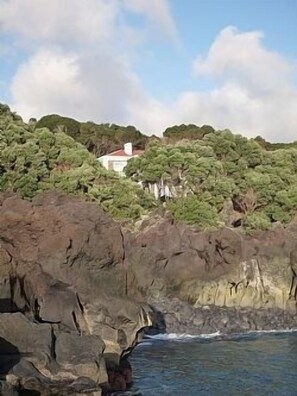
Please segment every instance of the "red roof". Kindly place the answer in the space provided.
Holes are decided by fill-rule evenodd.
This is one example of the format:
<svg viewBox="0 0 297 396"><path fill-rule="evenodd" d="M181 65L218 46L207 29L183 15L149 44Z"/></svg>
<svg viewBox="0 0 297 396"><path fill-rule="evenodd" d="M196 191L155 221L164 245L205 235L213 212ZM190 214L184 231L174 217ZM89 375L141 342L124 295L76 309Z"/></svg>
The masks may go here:
<svg viewBox="0 0 297 396"><path fill-rule="evenodd" d="M129 157L137 155L140 155L144 153L144 151L142 150L133 150L132 155L128 155L124 150L125 149L122 149L115 151L106 155L111 156L125 156Z"/></svg>

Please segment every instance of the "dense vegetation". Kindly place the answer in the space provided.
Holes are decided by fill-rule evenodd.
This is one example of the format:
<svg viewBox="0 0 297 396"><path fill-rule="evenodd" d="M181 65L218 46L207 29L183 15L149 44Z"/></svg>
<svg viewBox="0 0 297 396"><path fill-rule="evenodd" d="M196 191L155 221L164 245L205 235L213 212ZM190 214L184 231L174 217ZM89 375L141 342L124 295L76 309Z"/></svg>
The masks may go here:
<svg viewBox="0 0 297 396"><path fill-rule="evenodd" d="M46 128L35 128L34 123L25 124L19 116L11 112L8 106L0 104L0 190L18 192L24 197L31 198L40 192L51 189L59 189L71 194L82 195L89 199L97 202L114 217L127 220L136 220L144 213L155 205L153 199L142 191L139 187L129 180L118 177L115 173L105 170L91 153L82 145L60 130L53 132Z"/></svg>
<svg viewBox="0 0 297 396"><path fill-rule="evenodd" d="M91 152L98 157L122 148L125 143L132 142L135 149L144 149L149 138L132 126L125 127L114 124L97 124L90 122L81 123L71 118L59 116L60 115L48 115L41 118L36 125L37 128L47 128L54 132L60 131L64 132L83 145Z"/></svg>
<svg viewBox="0 0 297 396"><path fill-rule="evenodd" d="M171 144L154 143L149 146L143 156L130 160L126 169L126 175L149 184L167 185L172 195L167 204L176 219L185 221L202 227L217 226L224 223L235 226L243 226L247 229L267 229L274 223L278 221L286 223L290 221L296 212L297 206L297 149L292 148L269 151L265 150L254 140L235 135L228 131L210 131L201 138L194 141L181 141Z"/></svg>
<svg viewBox="0 0 297 396"><path fill-rule="evenodd" d="M217 227L225 224L250 230L255 229L267 229L277 222L288 223L296 213L297 205L297 143L285 144L272 144L261 138L249 139L233 134L228 130L216 131L210 126L181 125L168 128L164 133L164 139L151 141L133 127L123 127L107 124L82 123L70 118L53 115L44 117L38 122L31 120L28 125L5 105L0 105L0 190L17 191L29 199L40 192L55 188L71 194L81 195L98 203L114 217L131 221L135 221L158 205L149 194L140 189L134 182L142 182L144 186L158 186L164 194L164 185L169 192L164 205L176 219L202 228ZM126 169L126 174L129 179L120 178L115 173L105 170L90 151L97 155L101 155L118 148L128 141L132 141L137 148L146 148L145 153L140 157L130 160Z"/></svg>
<svg viewBox="0 0 297 396"><path fill-rule="evenodd" d="M214 132L215 131L213 127L208 125L204 125L201 127L191 124L187 125L183 124L182 125L169 127L164 131L163 136L173 141L176 141L184 139L192 140L203 139L204 136L208 133Z"/></svg>

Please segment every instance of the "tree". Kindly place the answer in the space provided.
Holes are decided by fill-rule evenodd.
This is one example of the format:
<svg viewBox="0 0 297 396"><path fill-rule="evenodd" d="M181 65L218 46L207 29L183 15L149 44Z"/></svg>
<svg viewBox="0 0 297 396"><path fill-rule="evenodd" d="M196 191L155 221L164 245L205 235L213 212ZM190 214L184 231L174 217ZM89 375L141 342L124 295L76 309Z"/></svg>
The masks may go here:
<svg viewBox="0 0 297 396"><path fill-rule="evenodd" d="M81 123L71 118L54 114L42 117L36 124L36 128L47 128L53 132L63 132L73 138L78 142L84 145L87 149L98 157L122 148L124 143L131 142L136 149L144 149L146 144L148 141L148 137L144 135L133 126L129 126L125 127L114 124L98 124L89 121L87 122Z"/></svg>
<svg viewBox="0 0 297 396"><path fill-rule="evenodd" d="M121 179L118 175L103 168L94 155L88 152L86 148L64 132L59 128L52 132L46 127L31 129L30 125L25 124L18 116L11 112L7 106L0 105L0 189L19 193L25 198L31 199L40 192L52 189L58 189L71 194L79 195L93 201L97 202L108 212L117 218L130 222L139 219L145 213L154 208L156 204L151 196L146 195L136 184L129 180Z"/></svg>

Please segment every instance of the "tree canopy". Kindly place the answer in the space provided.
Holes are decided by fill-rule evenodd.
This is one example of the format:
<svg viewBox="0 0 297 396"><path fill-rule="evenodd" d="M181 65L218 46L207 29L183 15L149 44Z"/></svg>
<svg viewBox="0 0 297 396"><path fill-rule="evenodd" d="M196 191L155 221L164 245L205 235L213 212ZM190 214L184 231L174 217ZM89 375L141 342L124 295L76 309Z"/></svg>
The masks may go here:
<svg viewBox="0 0 297 396"><path fill-rule="evenodd" d="M297 208L297 144L272 144L259 137L251 140L227 130L216 131L210 126L182 125L168 128L165 132L163 140L154 139L150 141L134 127L122 127L112 124L81 123L71 118L52 115L44 117L36 123L33 119L28 125L15 113L11 112L8 106L0 104L0 190L18 192L28 199L43 191L51 189L59 189L71 194L79 195L96 202L116 218L132 221L139 219L160 204L154 200L152 195L141 189L137 183L141 182L143 186L156 186L164 190L165 186L170 193L163 204L177 221L183 221L203 229L225 225L243 228L247 230L270 228L276 222L289 223L295 215ZM146 148L143 155L130 160L125 170L127 178L121 178L116 173L105 170L97 160L97 156L121 147L127 141L132 141L136 147Z"/></svg>
<svg viewBox="0 0 297 396"><path fill-rule="evenodd" d="M19 116L11 112L8 106L0 104L0 190L5 191L19 192L22 196L29 199L41 192L52 189L58 189L69 193L83 196L99 204L114 217L131 221L139 219L141 215L156 205L153 199L130 180L120 178L116 173L109 171L102 167L98 160L81 144L58 128L54 133L45 127L32 129L32 125L24 123ZM69 125L77 125L70 118Z"/></svg>
<svg viewBox="0 0 297 396"><path fill-rule="evenodd" d="M61 131L70 136L78 142L82 144L97 157L122 148L125 143L131 142L136 149L144 149L149 137L145 136L133 126L129 126L125 127L114 124L97 124L93 122L85 122L81 123L71 118L61 116L53 114L42 117L36 124L36 128L41 128L46 127L53 132Z"/></svg>
<svg viewBox="0 0 297 396"><path fill-rule="evenodd" d="M194 141L183 141L170 144L156 143L149 145L143 156L130 160L126 168L126 175L137 181L167 185L171 192L171 198L167 204L176 219L203 227L225 225L224 215L226 202L232 202L232 213L234 220L230 225L241 225L247 229L267 229L274 223L278 221L286 223L290 221L296 212L297 206L297 149L291 148L267 151L255 140L232 134L229 130L208 132L202 138Z"/></svg>

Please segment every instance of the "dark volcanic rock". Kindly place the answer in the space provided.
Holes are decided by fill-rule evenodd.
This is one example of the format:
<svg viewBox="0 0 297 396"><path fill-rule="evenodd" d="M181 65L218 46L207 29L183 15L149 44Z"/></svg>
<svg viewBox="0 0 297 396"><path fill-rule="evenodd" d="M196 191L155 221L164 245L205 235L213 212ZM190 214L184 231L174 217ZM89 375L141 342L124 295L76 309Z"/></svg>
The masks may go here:
<svg viewBox="0 0 297 396"><path fill-rule="evenodd" d="M151 324L149 306L129 300L126 296L126 272L124 262L124 246L122 232L119 225L110 219L97 205L56 193L51 192L29 202L14 196L1 196L0 203L0 291L0 299L11 303L1 312L8 312L12 302L20 312L15 314L9 313L0 315L0 336L7 342L12 344L20 352L21 360L4 373L9 383L13 383L15 387L58 394L83 393L93 389L99 395L99 385L106 382L105 357L111 358L118 364L121 356L129 352L137 340L137 334L142 328Z"/></svg>
<svg viewBox="0 0 297 396"><path fill-rule="evenodd" d="M129 291L135 295L135 289L146 298L152 296L156 298L172 296L191 303L197 307L207 305L263 309L275 308L296 311L297 237L296 227L293 223L287 230L280 226L271 231L258 233L253 236L246 236L238 231L227 228L212 232L198 232L191 228L168 221L161 220L157 223L146 228L140 233L127 235L126 254L126 259L128 267L128 277Z"/></svg>
<svg viewBox="0 0 297 396"><path fill-rule="evenodd" d="M187 303L175 298L163 298L156 299L152 298L148 301L161 313L156 318L154 328L158 330L162 332L196 335L218 333L223 334L240 333L249 331L272 330L280 330L297 329L296 315L292 312L275 308L265 309L259 309L235 307L220 307L213 305L200 307L196 308ZM153 328L147 331L150 334L155 333Z"/></svg>
<svg viewBox="0 0 297 396"><path fill-rule="evenodd" d="M256 233L252 236L246 236L237 230L226 228L212 232L199 232L189 227L175 224L169 219L151 222L136 235L125 231L95 204L54 192L41 195L30 202L15 196L0 195L0 351L2 362L1 393L24 389L41 395L100 394L100 387L108 391L106 367L119 366L120 359L127 356L141 335L141 330L152 325L159 331L196 334L221 332L226 333L256 330L296 328L297 262L297 223L285 228L278 226L273 231Z"/></svg>

